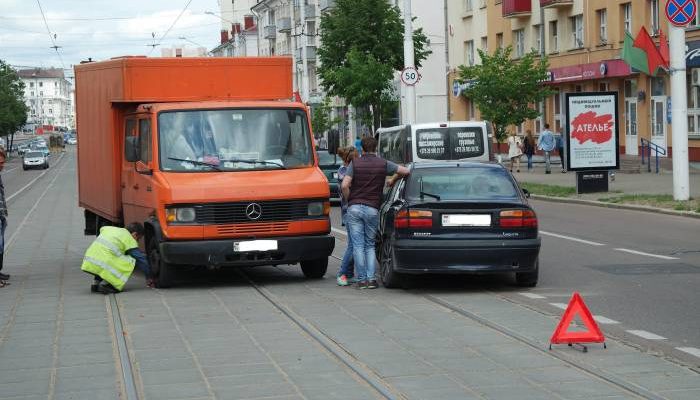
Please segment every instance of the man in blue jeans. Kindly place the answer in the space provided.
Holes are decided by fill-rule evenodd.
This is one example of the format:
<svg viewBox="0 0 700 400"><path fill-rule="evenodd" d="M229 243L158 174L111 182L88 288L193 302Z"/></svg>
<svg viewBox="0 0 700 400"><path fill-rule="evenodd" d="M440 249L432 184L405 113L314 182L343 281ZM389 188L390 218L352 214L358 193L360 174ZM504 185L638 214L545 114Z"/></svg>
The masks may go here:
<svg viewBox="0 0 700 400"><path fill-rule="evenodd" d="M399 179L410 174L407 168L381 158L376 155L377 141L372 137L363 137L361 143L363 152L361 158L355 158L349 166L342 184L343 195L348 201L347 222L349 235L353 245L353 256L355 267L355 273L359 289L373 289L378 287L375 275L376 268L375 247L375 240L379 219L379 210L382 200L383 191L386 181L386 176L393 176L389 183L390 187Z"/></svg>

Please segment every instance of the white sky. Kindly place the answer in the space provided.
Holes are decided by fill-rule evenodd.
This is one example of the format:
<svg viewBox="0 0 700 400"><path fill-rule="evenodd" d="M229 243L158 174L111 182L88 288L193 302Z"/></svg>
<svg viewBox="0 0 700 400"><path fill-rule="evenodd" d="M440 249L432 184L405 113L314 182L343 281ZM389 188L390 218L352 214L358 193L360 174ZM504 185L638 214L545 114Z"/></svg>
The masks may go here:
<svg viewBox="0 0 700 400"><path fill-rule="evenodd" d="M192 0L188 7L164 39L160 39L183 10L189 0L96 0L40 0L50 32L59 48L60 57L53 48L53 44L41 14L37 0L0 0L0 58L14 66L23 67L52 67L72 69L72 65L90 57L94 60L102 60L121 55L145 55L160 56L162 47L182 46L197 47L192 41L210 50L219 44L220 38L221 21L218 17L203 13L209 11L220 14L219 0ZM162 43L151 52L153 43Z"/></svg>

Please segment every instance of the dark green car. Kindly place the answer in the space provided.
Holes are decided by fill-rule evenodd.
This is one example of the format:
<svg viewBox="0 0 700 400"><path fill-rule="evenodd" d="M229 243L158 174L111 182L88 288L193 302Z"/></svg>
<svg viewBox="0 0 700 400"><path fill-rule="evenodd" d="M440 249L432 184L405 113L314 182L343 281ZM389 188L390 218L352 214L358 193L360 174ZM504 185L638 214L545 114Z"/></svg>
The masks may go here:
<svg viewBox="0 0 700 400"><path fill-rule="evenodd" d="M341 158L336 155L330 154L325 150L319 150L317 151L319 158L319 166L327 178L329 183L330 193L330 200L340 201L340 185L337 174L338 170L342 164Z"/></svg>

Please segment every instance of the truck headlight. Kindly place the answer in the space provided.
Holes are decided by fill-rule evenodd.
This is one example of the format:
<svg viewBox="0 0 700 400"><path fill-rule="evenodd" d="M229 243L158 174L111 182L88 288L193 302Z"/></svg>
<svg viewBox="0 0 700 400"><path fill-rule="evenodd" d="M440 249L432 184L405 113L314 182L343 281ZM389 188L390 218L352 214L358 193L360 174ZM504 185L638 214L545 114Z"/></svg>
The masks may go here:
<svg viewBox="0 0 700 400"><path fill-rule="evenodd" d="M319 216L328 215L330 212L330 202L324 202L318 201L320 202L313 202L309 203L308 208L308 216Z"/></svg>
<svg viewBox="0 0 700 400"><path fill-rule="evenodd" d="M166 218L167 222L183 222L185 223L190 222L194 222L196 217L195 209L191 207L184 207L180 208L170 208L166 209Z"/></svg>

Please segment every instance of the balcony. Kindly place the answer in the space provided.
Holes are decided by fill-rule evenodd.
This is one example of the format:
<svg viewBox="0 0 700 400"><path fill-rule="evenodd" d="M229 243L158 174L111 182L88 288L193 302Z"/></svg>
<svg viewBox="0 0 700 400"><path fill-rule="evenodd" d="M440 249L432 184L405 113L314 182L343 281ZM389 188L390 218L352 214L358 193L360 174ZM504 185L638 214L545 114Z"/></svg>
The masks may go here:
<svg viewBox="0 0 700 400"><path fill-rule="evenodd" d="M314 62L316 61L316 47L314 46L306 46L303 55L307 60L307 61ZM297 48L295 54L297 62L302 62L302 48Z"/></svg>
<svg viewBox="0 0 700 400"><path fill-rule="evenodd" d="M540 5L542 8L546 8L567 7L571 6L575 3L574 2L573 0L540 0Z"/></svg>
<svg viewBox="0 0 700 400"><path fill-rule="evenodd" d="M274 25L268 25L264 27L264 38L267 39L275 39L276 37L276 26Z"/></svg>
<svg viewBox="0 0 700 400"><path fill-rule="evenodd" d="M277 22L277 27L279 32L290 32L291 30L291 17L281 17Z"/></svg>
<svg viewBox="0 0 700 400"><path fill-rule="evenodd" d="M508 18L512 18L527 17L531 15L531 0L503 0L502 5L502 13L503 17Z"/></svg>
<svg viewBox="0 0 700 400"><path fill-rule="evenodd" d="M305 20L316 18L316 8L314 4L304 5ZM299 6L295 7L295 22L299 23L301 18L301 9Z"/></svg>
<svg viewBox="0 0 700 400"><path fill-rule="evenodd" d="M320 0L319 7L321 12L328 10L329 10L335 7L335 0Z"/></svg>

